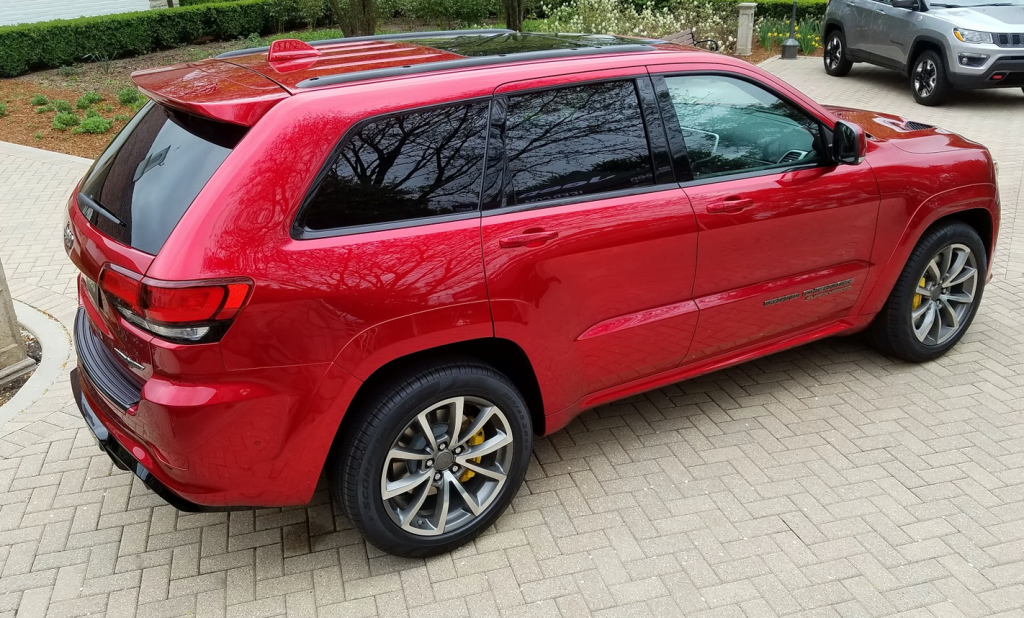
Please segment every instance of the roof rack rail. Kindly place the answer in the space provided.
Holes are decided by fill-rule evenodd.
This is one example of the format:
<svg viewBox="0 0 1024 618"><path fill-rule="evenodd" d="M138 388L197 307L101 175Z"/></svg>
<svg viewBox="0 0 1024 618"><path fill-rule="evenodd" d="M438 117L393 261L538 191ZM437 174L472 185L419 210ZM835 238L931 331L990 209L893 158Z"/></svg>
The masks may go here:
<svg viewBox="0 0 1024 618"><path fill-rule="evenodd" d="M502 54L494 56L481 56L379 69L346 73L305 79L296 84L296 88L306 88L355 82L373 79L411 75L420 73L537 60L565 58L610 53L623 53L656 51L654 46L643 44L626 44L595 47L587 47Z"/></svg>
<svg viewBox="0 0 1024 618"><path fill-rule="evenodd" d="M310 45L317 45L369 41L403 40L445 36L477 36L507 34L516 34L515 30L497 29L452 30L400 33L340 38L341 39L326 39L307 42ZM226 52L216 56L215 59L223 59L259 53L269 53L270 46L243 49Z"/></svg>

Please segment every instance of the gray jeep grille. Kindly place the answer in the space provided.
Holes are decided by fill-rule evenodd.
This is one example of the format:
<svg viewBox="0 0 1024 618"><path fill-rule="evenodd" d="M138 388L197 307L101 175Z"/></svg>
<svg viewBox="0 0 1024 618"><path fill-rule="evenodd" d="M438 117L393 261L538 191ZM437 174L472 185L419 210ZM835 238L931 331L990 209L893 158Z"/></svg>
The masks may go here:
<svg viewBox="0 0 1024 618"><path fill-rule="evenodd" d="M996 44L1001 47L1024 47L1024 34L1019 33L1011 34L1003 34L999 33L993 35L995 39Z"/></svg>

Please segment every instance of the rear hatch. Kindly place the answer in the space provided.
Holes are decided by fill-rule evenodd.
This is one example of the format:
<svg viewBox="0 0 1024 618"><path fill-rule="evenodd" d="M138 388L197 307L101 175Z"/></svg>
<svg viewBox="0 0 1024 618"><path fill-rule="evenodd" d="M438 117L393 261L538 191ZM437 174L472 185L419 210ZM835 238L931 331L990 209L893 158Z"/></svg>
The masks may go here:
<svg viewBox="0 0 1024 618"><path fill-rule="evenodd" d="M91 325L88 331L75 334L101 340L107 354L92 354L96 358L107 356L124 376L140 382L152 376L152 332L124 319L126 314L117 307L117 285L141 281L173 229L219 167L247 133L248 127L287 93L271 81L240 68L215 61L150 71L132 76L151 99L121 131L87 173L69 204L65 242L69 255L82 273L79 294Z"/></svg>

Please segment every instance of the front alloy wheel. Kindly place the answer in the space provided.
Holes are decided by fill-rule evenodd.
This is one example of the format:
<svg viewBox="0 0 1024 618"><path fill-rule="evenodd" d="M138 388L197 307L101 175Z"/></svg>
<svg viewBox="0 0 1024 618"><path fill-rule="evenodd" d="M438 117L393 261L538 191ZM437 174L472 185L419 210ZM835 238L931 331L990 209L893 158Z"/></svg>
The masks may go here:
<svg viewBox="0 0 1024 618"><path fill-rule="evenodd" d="M910 361L919 362L935 359L949 351L967 331L977 312L984 289L987 260L985 245L974 228L960 221L948 221L936 225L924 235L912 252L885 304L870 326L868 333L873 343L884 353Z"/></svg>
<svg viewBox="0 0 1024 618"><path fill-rule="evenodd" d="M930 106L941 105L947 98L952 88L946 75L944 63L939 54L931 50L926 50L918 56L911 71L911 86L916 101L920 104Z"/></svg>
<svg viewBox="0 0 1024 618"><path fill-rule="evenodd" d="M953 244L942 249L928 262L924 275L919 282L912 304L912 322L915 335L922 344L934 346L942 345L956 335L964 325L965 319L972 311L979 277L976 258L972 250L964 244Z"/></svg>
<svg viewBox="0 0 1024 618"><path fill-rule="evenodd" d="M423 557L445 552L467 543L494 523L508 506L522 484L529 463L534 431L525 400L515 384L493 367L472 359L442 361L412 367L380 380L349 409L327 468L333 497L358 530L374 545L392 554L410 557Z"/></svg>

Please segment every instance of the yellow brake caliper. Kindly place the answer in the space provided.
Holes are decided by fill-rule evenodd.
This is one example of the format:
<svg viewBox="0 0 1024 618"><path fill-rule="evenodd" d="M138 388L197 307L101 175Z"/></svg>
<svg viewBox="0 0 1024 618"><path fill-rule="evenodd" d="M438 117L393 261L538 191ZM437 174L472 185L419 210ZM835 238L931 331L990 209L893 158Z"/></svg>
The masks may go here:
<svg viewBox="0 0 1024 618"><path fill-rule="evenodd" d="M923 300L923 295L916 293L912 301L912 309L915 310L920 306ZM919 287L924 288L926 284L926 281L924 277L922 277L919 283Z"/></svg>
<svg viewBox="0 0 1024 618"><path fill-rule="evenodd" d="M473 447L483 443L485 439L483 428L482 428L472 436L471 436L467 442L467 446ZM465 482L474 477L477 474L469 469L465 469L459 478L459 482ZM468 460L469 461L475 464L480 464L482 457L478 457Z"/></svg>

